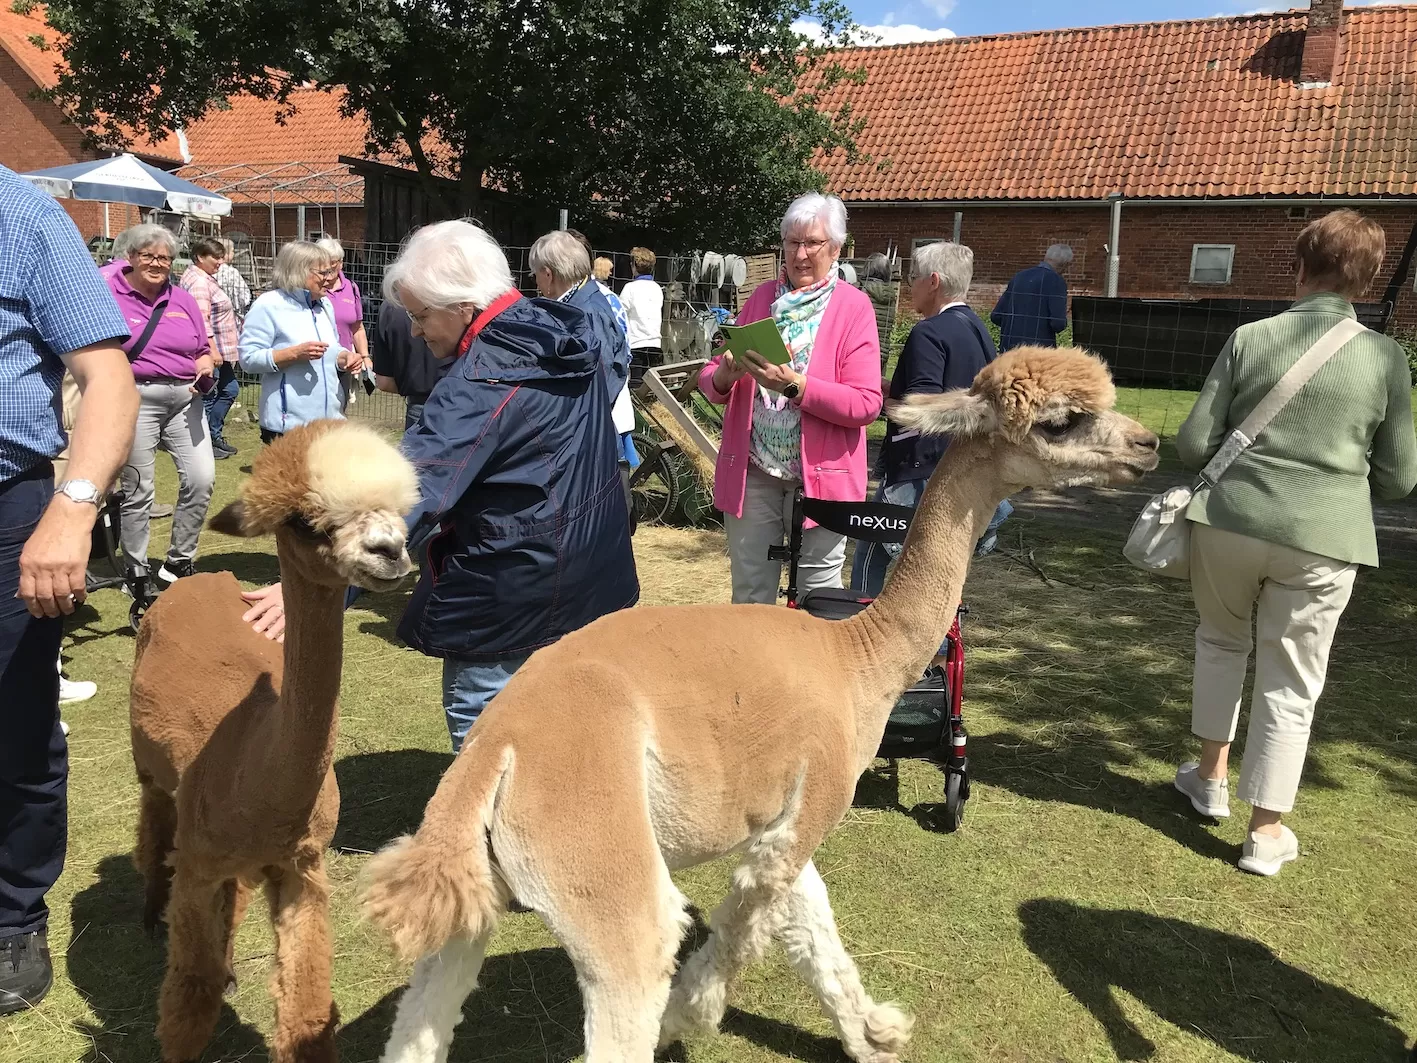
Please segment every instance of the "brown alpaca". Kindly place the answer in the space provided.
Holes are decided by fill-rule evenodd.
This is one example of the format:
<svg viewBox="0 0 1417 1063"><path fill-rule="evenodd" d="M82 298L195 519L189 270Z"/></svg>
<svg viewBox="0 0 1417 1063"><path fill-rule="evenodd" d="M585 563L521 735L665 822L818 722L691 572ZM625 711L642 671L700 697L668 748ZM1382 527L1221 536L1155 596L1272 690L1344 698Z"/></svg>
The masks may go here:
<svg viewBox="0 0 1417 1063"><path fill-rule="evenodd" d="M902 424L955 438L922 500L897 566L878 602L851 619L831 623L792 609L754 605L642 608L612 614L534 654L480 718L428 806L417 836L399 839L370 862L363 906L407 957L419 957L383 1058L386 1063L443 1063L463 999L474 986L488 938L512 895L537 911L569 952L584 996L586 1063L649 1063L657 1044L718 1026L732 979L776 936L816 993L849 1055L861 1063L894 1063L913 1025L895 1006L873 1002L842 945L812 854L850 806L856 781L875 756L892 705L929 662L954 618L974 542L1001 499L1025 487L1133 481L1157 465L1157 437L1111 408L1116 395L1103 364L1086 353L1016 349L984 369L968 392L909 397L892 415ZM730 894L713 915L713 934L670 982L686 916L671 871L741 851Z"/></svg>
<svg viewBox="0 0 1417 1063"><path fill-rule="evenodd" d="M339 797L332 766L342 661L344 593L350 583L375 591L392 588L410 571L403 516L417 500L416 478L410 464L371 430L343 422L324 421L294 430L260 453L241 497L211 521L214 529L238 536L276 536L287 620L284 649L245 625L240 587L230 572L182 578L159 598L141 624L131 690L132 745L141 791L136 862L146 884L145 922L151 931L165 913L169 930L167 970L159 1005L158 1035L164 1063L181 1063L199 1057L217 1024L224 989L233 982L232 943L253 886L264 881L278 945L272 991L278 1015L272 1055L276 1063L325 1063L336 1059L330 978L331 952L323 853L335 830Z"/></svg>

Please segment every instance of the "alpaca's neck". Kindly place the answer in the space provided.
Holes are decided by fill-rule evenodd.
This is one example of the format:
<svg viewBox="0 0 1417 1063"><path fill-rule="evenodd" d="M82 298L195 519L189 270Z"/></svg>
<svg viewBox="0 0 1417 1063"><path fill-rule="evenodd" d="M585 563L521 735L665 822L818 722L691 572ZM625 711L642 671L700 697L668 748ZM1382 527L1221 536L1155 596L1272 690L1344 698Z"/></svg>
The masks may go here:
<svg viewBox="0 0 1417 1063"><path fill-rule="evenodd" d="M918 679L940 646L953 623L975 544L1007 490L997 480L992 449L986 442L963 440L951 444L925 489L900 556L879 599L853 620L863 658L858 671L865 692L892 693L884 709L858 721L864 743L875 749L891 705L903 689Z"/></svg>
<svg viewBox="0 0 1417 1063"><path fill-rule="evenodd" d="M342 668L344 590L315 583L299 575L299 565L281 549L280 556L285 617L284 674L271 746L263 752L269 768L264 784L279 792L274 803L291 810L313 808L333 759Z"/></svg>

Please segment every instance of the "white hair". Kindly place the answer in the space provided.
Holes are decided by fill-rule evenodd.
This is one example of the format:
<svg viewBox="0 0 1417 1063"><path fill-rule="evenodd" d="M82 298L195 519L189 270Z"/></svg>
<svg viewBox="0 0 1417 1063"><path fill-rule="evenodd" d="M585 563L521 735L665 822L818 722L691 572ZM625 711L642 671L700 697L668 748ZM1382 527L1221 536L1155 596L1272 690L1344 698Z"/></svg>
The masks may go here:
<svg viewBox="0 0 1417 1063"><path fill-rule="evenodd" d="M326 236L315 242L317 246L328 255L331 261L339 261L343 259L344 255L344 248L337 238Z"/></svg>
<svg viewBox="0 0 1417 1063"><path fill-rule="evenodd" d="M328 253L311 241L296 240L283 245L278 252L273 265L273 280L276 287L292 295L309 290L308 278L310 273L325 266L329 261Z"/></svg>
<svg viewBox="0 0 1417 1063"><path fill-rule="evenodd" d="M793 231L811 227L818 219L822 222L829 242L839 249L845 242L847 234L847 210L841 199L834 195L825 195L813 192L800 196L790 204L783 216L780 229L780 236L785 242Z"/></svg>
<svg viewBox="0 0 1417 1063"><path fill-rule="evenodd" d="M1044 255L1044 261L1061 271L1067 268L1073 261L1074 252L1068 244L1056 243L1049 246Z"/></svg>
<svg viewBox="0 0 1417 1063"><path fill-rule="evenodd" d="M124 230L114 241L114 256L128 259L131 255L157 244L163 245L171 257L176 258L179 252L179 245L174 235L165 227L157 224L143 223Z"/></svg>
<svg viewBox="0 0 1417 1063"><path fill-rule="evenodd" d="M591 272L591 262L583 244L568 232L558 230L549 232L538 238L529 251L528 262L534 273L547 268L557 282L564 284L573 284L585 278Z"/></svg>
<svg viewBox="0 0 1417 1063"><path fill-rule="evenodd" d="M431 224L417 230L408 240L397 259L384 273L383 290L385 299L403 308L402 293L409 292L430 307L446 308L467 304L481 310L487 308L501 296L516 289L504 251L483 228L465 220L455 220Z"/></svg>
<svg viewBox="0 0 1417 1063"><path fill-rule="evenodd" d="M974 254L968 246L948 241L937 241L920 246L915 250L912 265L912 276L923 277L934 274L940 278L942 294L952 301L959 301L965 299L972 281Z"/></svg>

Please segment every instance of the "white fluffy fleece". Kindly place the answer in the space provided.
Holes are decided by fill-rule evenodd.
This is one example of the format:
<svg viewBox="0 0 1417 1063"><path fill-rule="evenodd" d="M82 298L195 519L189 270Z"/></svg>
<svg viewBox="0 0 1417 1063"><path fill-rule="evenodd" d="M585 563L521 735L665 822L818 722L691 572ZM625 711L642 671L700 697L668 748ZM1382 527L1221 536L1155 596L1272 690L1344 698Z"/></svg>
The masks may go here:
<svg viewBox="0 0 1417 1063"><path fill-rule="evenodd" d="M311 444L307 456L308 494L306 511L318 515L318 524L323 528L342 526L361 514L376 510L390 510L404 515L418 502L419 492L416 473L411 463L392 445L367 426L346 422L322 435Z"/></svg>

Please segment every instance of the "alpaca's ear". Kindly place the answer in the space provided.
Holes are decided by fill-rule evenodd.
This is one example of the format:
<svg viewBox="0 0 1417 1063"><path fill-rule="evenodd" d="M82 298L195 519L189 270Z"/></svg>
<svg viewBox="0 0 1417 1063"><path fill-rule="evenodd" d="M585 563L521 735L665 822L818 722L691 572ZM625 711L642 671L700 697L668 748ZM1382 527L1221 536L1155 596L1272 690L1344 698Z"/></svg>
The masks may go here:
<svg viewBox="0 0 1417 1063"><path fill-rule="evenodd" d="M997 429L998 421L994 406L982 396L967 390L955 390L938 394L912 394L888 405L887 414L890 420L903 427L916 429L926 435L948 434L964 437L991 433Z"/></svg>
<svg viewBox="0 0 1417 1063"><path fill-rule="evenodd" d="M209 528L220 533L238 537L249 537L250 533L246 529L244 524L245 508L243 501L239 499L228 505L215 515L209 522Z"/></svg>

